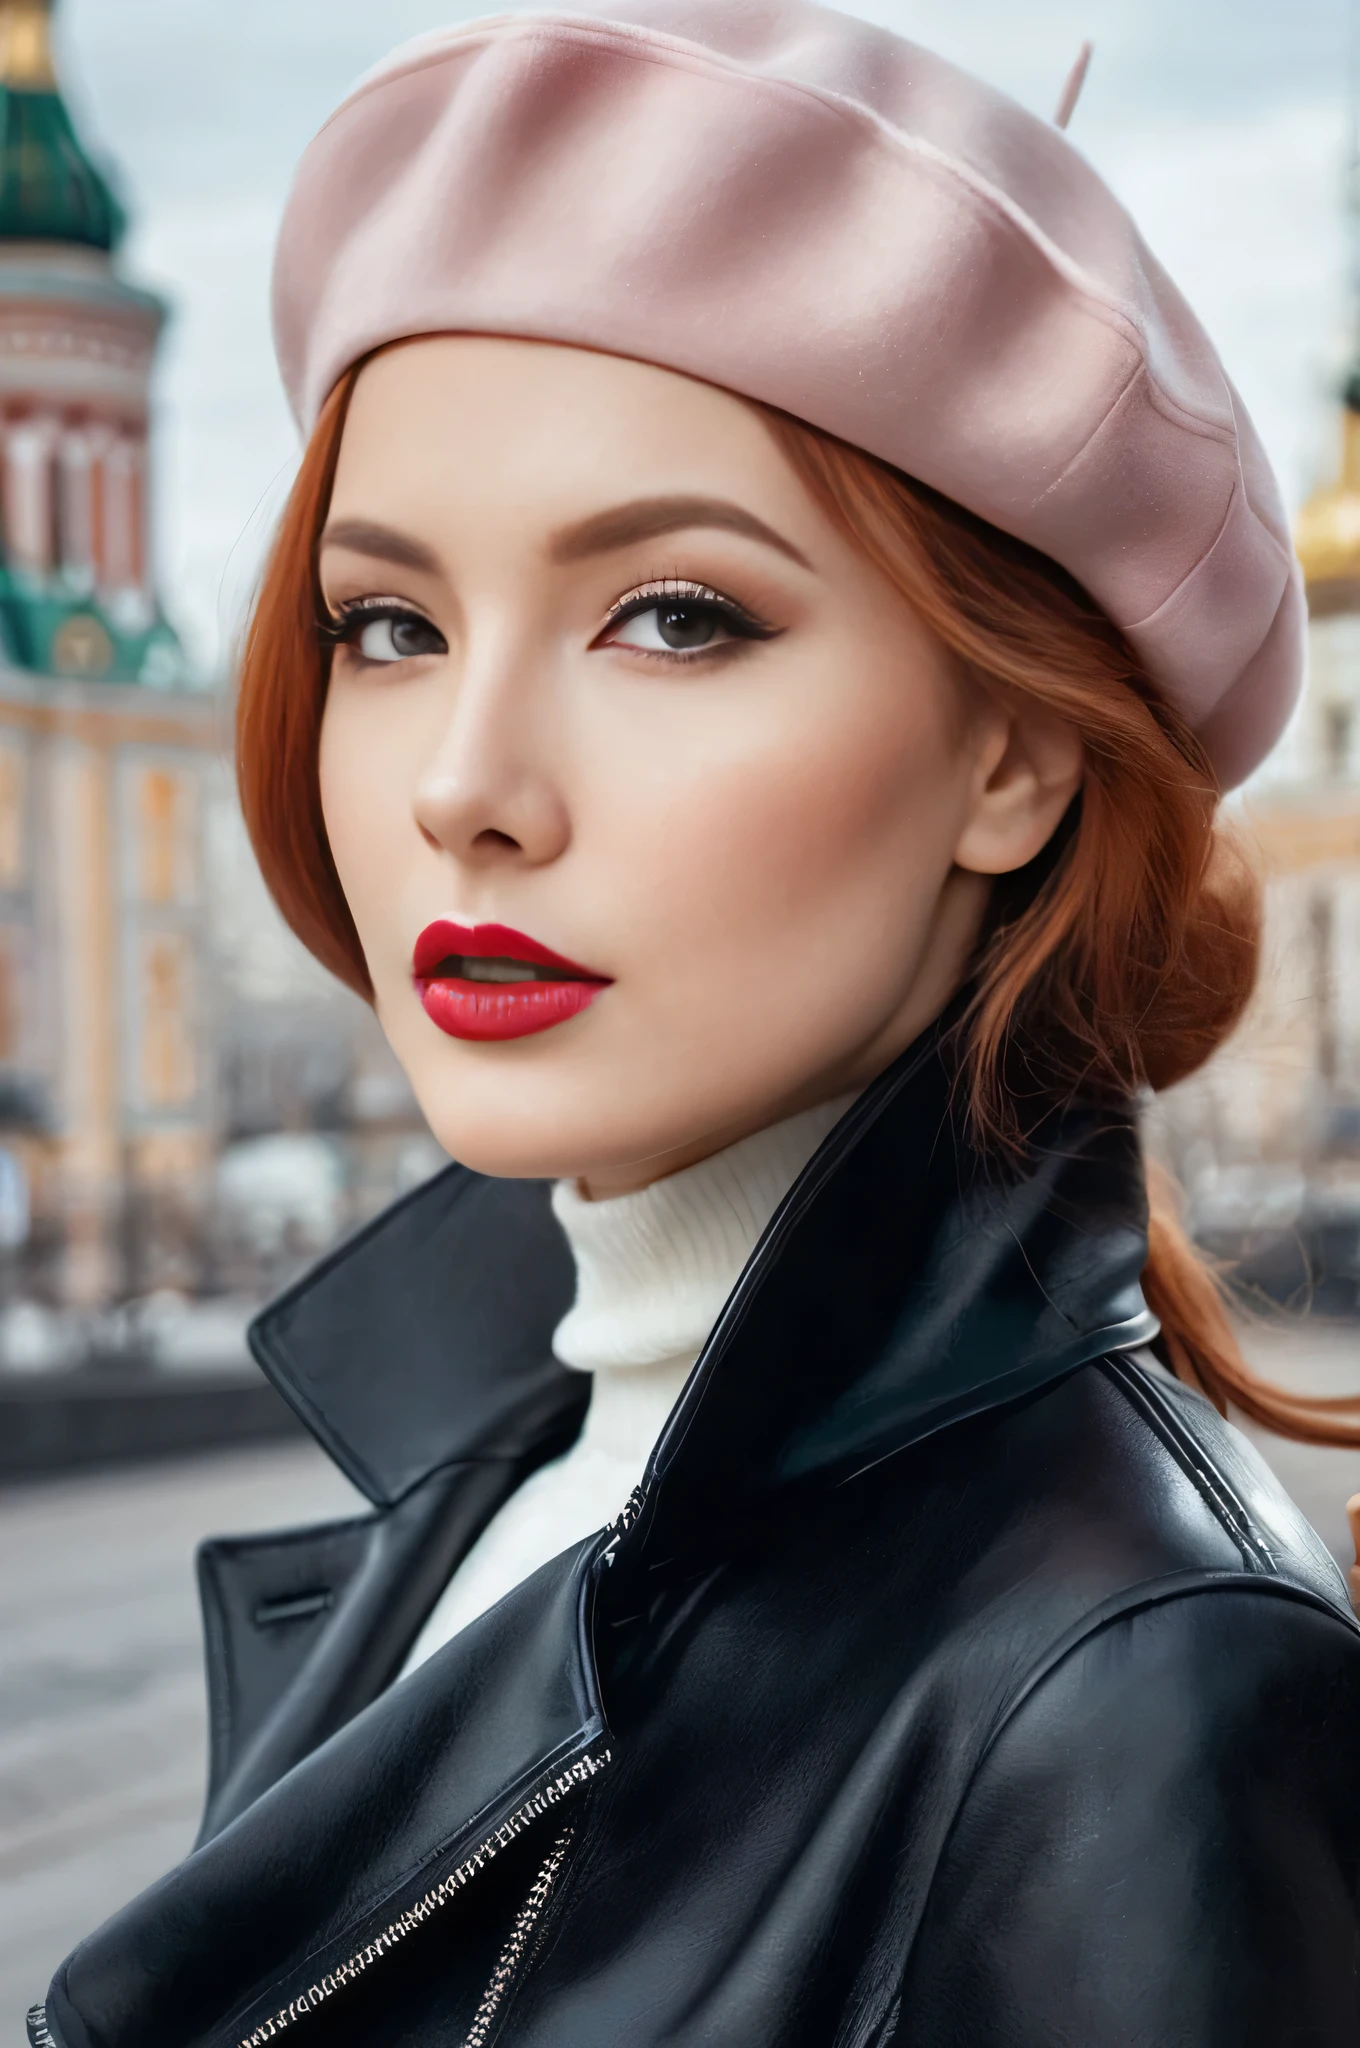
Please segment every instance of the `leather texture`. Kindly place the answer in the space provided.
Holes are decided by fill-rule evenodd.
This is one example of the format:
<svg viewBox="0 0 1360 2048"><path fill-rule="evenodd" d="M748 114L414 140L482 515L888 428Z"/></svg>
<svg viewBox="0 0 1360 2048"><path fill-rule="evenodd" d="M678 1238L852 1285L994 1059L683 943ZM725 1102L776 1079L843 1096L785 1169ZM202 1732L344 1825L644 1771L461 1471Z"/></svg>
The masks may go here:
<svg viewBox="0 0 1360 2048"><path fill-rule="evenodd" d="M446 1573L512 1485L580 1422L578 1385L551 1362L545 1338L571 1289L545 1231L546 1190L497 1187L452 1168L265 1314L257 1338L268 1367L375 1501L372 1518L206 1551L210 1664L218 1710L214 1796L200 1849L74 1951L53 1980L45 2022L59 2048L230 2048L277 2038L397 2048L1085 2048L1353 2048L1360 2035L1360 1638L1337 1567L1247 1443L1149 1360L1141 1158L1130 1118L1086 1106L1054 1120L1023 1172L983 1171L952 1118L948 1074L931 1037L867 1090L810 1163L752 1257L619 1524L546 1566L404 1681L389 1681Z"/></svg>

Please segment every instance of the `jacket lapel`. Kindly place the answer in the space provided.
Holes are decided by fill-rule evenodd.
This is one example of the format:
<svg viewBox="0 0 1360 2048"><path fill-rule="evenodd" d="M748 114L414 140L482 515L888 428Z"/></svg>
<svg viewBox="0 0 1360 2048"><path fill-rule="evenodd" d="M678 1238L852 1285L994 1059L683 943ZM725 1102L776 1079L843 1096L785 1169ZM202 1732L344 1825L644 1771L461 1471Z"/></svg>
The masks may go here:
<svg viewBox="0 0 1360 2048"><path fill-rule="evenodd" d="M48 2024L66 2048L93 2043L86 2015L97 2015L99 2048L235 2048L238 2043L270 2040L303 2014L317 2009L457 1896L483 1865L531 1827L543 1833L608 1760L604 1718L582 1635L594 1539L543 1568L273 1786L220 1834L78 1948L59 1972L48 1998Z"/></svg>
<svg viewBox="0 0 1360 2048"><path fill-rule="evenodd" d="M251 1326L250 1343L259 1365L343 1471L376 1506L389 1508L440 1468L478 1460L512 1461L530 1469L574 1440L589 1402L589 1381L553 1359L551 1333L572 1302L575 1275L569 1250L550 1208L546 1182L492 1180L453 1165L379 1216L267 1308Z"/></svg>
<svg viewBox="0 0 1360 2048"><path fill-rule="evenodd" d="M507 1461L485 1460L439 1468L391 1509L345 1522L274 1536L219 1540L200 1547L198 1570L207 1644L211 1741L209 1790L199 1843L217 1833L282 1776L382 1693L397 1676L424 1621L462 1558L523 1476L523 1468ZM285 1658L294 1667L284 1676L278 1667Z"/></svg>

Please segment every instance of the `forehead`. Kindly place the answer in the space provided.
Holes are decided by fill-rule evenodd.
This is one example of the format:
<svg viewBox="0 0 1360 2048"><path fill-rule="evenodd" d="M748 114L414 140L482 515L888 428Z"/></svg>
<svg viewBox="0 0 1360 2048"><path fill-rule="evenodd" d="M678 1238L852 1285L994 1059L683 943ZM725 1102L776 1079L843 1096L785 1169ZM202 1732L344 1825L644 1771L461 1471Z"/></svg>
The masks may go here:
<svg viewBox="0 0 1360 2048"><path fill-rule="evenodd" d="M336 515L440 516L458 505L513 510L522 518L555 521L591 505L654 493L733 494L785 508L802 493L796 477L755 408L727 391L668 370L599 352L531 341L474 336L436 336L388 348L365 365L356 382L343 433L331 504Z"/></svg>

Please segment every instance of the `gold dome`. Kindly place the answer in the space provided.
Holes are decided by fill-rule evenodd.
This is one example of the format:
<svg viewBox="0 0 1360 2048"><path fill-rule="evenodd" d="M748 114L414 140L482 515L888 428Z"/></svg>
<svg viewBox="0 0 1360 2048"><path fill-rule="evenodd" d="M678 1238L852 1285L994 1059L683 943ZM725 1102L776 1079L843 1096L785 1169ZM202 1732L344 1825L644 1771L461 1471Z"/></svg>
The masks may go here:
<svg viewBox="0 0 1360 2048"><path fill-rule="evenodd" d="M1300 511L1295 526L1295 544L1304 572L1310 608L1315 614L1340 611L1360 611L1360 413L1347 404L1343 412L1343 444L1340 480L1315 494Z"/></svg>
<svg viewBox="0 0 1360 2048"><path fill-rule="evenodd" d="M49 37L50 0L0 0L0 83L12 89L50 91L56 86Z"/></svg>

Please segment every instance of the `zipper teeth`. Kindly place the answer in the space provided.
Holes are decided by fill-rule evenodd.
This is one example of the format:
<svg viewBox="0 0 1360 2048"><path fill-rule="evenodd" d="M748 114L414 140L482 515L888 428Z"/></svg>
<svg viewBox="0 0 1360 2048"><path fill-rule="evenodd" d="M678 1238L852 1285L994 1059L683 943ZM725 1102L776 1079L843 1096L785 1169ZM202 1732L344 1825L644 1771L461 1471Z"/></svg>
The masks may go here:
<svg viewBox="0 0 1360 2048"><path fill-rule="evenodd" d="M619 1514L606 1530L606 1540L599 1554L605 1564L612 1567L618 1545L639 1517L646 1498L645 1484L634 1487Z"/></svg>
<svg viewBox="0 0 1360 2048"><path fill-rule="evenodd" d="M344 1963L305 1990L240 2041L239 2048L260 2048L346 1987L454 1897L503 1848L523 1833L532 1823L609 1765L612 1753L607 1749L598 1754L585 1754L560 1775L536 1792L450 1873Z"/></svg>
<svg viewBox="0 0 1360 2048"><path fill-rule="evenodd" d="M45 2003L39 2003L30 2008L27 2014L27 2029L30 2048L57 2048L55 2038L50 2031L47 2022Z"/></svg>
<svg viewBox="0 0 1360 2048"><path fill-rule="evenodd" d="M615 1524L621 1535L630 1529L640 1513L645 1499L645 1487L640 1484L633 1488L618 1517Z"/></svg>
<svg viewBox="0 0 1360 2048"><path fill-rule="evenodd" d="M517 1917L464 2042L463 2048L485 2048L494 2020L523 1960L531 1936L551 1893L575 1834L575 1826L568 1826L558 1838L541 1868Z"/></svg>

